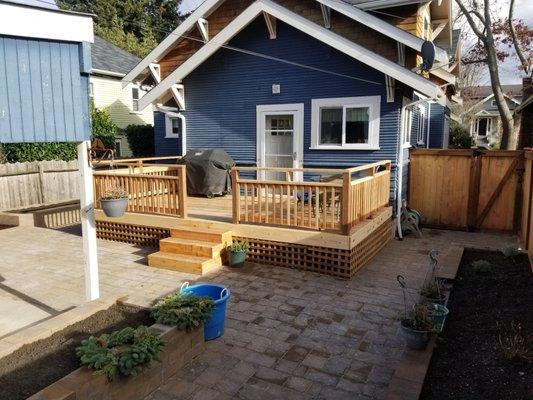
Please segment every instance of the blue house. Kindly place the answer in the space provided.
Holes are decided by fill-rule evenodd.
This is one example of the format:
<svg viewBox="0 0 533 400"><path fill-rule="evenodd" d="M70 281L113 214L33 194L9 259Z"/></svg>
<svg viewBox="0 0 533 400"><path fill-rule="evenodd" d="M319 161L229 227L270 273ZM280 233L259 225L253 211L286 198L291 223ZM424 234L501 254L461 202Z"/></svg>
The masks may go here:
<svg viewBox="0 0 533 400"><path fill-rule="evenodd" d="M0 143L69 142L77 142L80 174L80 197L85 266L86 298L92 300L99 297L95 226L94 217L92 174L88 155L91 134L88 92L89 74L91 70L91 60L90 45L93 41L93 23L91 15L61 11L53 4L28 0L16 1L1 0L0 8Z"/></svg>
<svg viewBox="0 0 533 400"><path fill-rule="evenodd" d="M443 129L455 78L449 67L450 57L446 47L451 47L452 36L448 18L451 2L432 3L395 0L376 13L372 2L327 0L225 0L207 0L123 79L123 86L135 81L148 91L139 101L139 108L154 106L155 143L157 156L183 154L192 148L224 148L238 164L267 167L347 167L387 159L392 160L394 167L392 196L402 195L398 189L406 174L411 145L445 145ZM435 63L432 71L423 73L419 67L421 46L427 38L435 42ZM440 133L429 135L428 124L435 124L436 118L442 118ZM402 21L386 16L392 11L403 14Z"/></svg>

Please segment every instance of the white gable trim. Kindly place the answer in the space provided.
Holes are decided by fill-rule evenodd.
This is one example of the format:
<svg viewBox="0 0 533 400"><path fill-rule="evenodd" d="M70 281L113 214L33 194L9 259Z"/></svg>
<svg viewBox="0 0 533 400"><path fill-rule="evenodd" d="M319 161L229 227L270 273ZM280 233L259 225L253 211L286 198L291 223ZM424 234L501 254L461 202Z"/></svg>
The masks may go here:
<svg viewBox="0 0 533 400"><path fill-rule="evenodd" d="M245 10L221 31L209 42L207 43L143 97L140 101L140 107L144 108L154 102L168 91L174 84L179 82L219 49L261 13L265 12L278 19L367 65L377 69L393 78L438 101L444 105L446 101L446 97L442 91L437 85L409 70L339 35L332 32L269 0L257 0Z"/></svg>
<svg viewBox="0 0 533 400"><path fill-rule="evenodd" d="M420 52L424 40L389 23L373 15L354 6L338 0L316 0L320 3L327 6L348 17L368 27L412 48L418 52ZM447 64L449 63L447 52L441 48L435 47L436 51L436 60L438 63Z"/></svg>
<svg viewBox="0 0 533 400"><path fill-rule="evenodd" d="M476 103L471 107L464 113L461 115L464 115L469 112L475 108L479 105L484 103L494 97L494 92L483 99ZM504 93L504 97L518 105L520 105L520 102Z"/></svg>
<svg viewBox="0 0 533 400"><path fill-rule="evenodd" d="M191 28L195 27L198 20L207 16L222 0L205 0L199 7L160 43L123 78L121 86L126 87L128 83L132 82L148 68L150 64L158 61L170 50L175 43L181 40L181 36L188 32Z"/></svg>

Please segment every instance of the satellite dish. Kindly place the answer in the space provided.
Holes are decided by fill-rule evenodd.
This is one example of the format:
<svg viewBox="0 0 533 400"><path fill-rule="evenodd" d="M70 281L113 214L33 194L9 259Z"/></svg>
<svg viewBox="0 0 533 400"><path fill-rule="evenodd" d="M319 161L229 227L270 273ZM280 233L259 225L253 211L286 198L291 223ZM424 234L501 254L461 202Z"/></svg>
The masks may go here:
<svg viewBox="0 0 533 400"><path fill-rule="evenodd" d="M421 53L423 61L422 62L421 69L425 71L426 71L430 70L433 66L435 60L435 56L436 52L435 45L430 41L424 41L421 48Z"/></svg>

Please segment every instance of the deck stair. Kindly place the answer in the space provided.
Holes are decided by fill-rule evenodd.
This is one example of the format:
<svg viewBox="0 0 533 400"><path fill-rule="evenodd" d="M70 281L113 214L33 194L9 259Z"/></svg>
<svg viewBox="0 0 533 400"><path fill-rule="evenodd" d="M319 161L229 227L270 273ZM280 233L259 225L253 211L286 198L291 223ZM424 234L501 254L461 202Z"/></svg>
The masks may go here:
<svg viewBox="0 0 533 400"><path fill-rule="evenodd" d="M215 228L180 227L180 228L171 229L171 236L167 238L160 240L159 244L160 250L148 256L148 263L150 267L160 268L200 275L211 272L222 266L225 247L232 243L232 232Z"/></svg>

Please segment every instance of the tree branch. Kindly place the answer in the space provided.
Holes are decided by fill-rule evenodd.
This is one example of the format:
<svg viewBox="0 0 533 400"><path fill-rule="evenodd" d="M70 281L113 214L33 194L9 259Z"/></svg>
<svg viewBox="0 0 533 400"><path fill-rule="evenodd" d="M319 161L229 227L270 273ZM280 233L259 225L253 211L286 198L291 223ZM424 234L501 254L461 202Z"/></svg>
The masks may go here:
<svg viewBox="0 0 533 400"><path fill-rule="evenodd" d="M485 42L486 38L481 32L478 28L473 18L472 17L471 12L467 9L462 0L455 0L468 22L475 35L482 41ZM482 21L483 27L484 25L486 29L485 23Z"/></svg>
<svg viewBox="0 0 533 400"><path fill-rule="evenodd" d="M510 33L512 39L515 50L524 70L525 74L529 76L530 72L533 76L533 70L530 71L530 67L524 56L521 48L518 41L515 28L513 24L514 4L516 0L510 0L509 15L508 21L509 25Z"/></svg>

